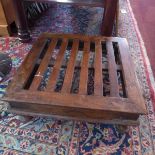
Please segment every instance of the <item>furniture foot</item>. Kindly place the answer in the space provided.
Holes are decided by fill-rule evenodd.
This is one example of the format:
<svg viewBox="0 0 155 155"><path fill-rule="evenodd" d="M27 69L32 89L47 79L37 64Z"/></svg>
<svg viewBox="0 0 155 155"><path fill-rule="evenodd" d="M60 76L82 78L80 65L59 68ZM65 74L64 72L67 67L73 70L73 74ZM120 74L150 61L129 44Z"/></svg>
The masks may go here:
<svg viewBox="0 0 155 155"><path fill-rule="evenodd" d="M25 14L23 6L23 0L13 0L14 9L15 13L16 19L15 21L18 29L18 36L21 42L26 42L30 41L31 38L30 35L28 28L28 27Z"/></svg>
<svg viewBox="0 0 155 155"><path fill-rule="evenodd" d="M30 33L29 34L28 30L23 30L19 28L18 29L18 36L20 41L24 43L29 42L31 40Z"/></svg>

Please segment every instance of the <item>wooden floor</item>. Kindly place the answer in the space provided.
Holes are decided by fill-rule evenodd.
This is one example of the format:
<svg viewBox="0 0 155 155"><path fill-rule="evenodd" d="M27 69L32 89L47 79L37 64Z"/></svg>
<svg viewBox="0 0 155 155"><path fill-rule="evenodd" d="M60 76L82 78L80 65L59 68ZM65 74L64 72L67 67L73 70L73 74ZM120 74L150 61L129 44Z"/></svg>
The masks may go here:
<svg viewBox="0 0 155 155"><path fill-rule="evenodd" d="M136 19L138 23L139 28L145 43L145 45L147 49L147 53L150 61L154 76L155 78L155 0L130 0L133 11L135 15Z"/></svg>

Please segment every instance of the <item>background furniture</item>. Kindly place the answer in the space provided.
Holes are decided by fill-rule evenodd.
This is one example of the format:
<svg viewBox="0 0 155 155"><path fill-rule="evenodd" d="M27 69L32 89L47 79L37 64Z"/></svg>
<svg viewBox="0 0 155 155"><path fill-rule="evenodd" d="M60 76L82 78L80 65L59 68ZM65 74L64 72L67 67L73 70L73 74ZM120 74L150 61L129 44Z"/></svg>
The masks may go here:
<svg viewBox="0 0 155 155"><path fill-rule="evenodd" d="M13 5L13 0L0 0L0 36L11 35L14 33L16 33L16 26L14 22L15 22L15 11ZM28 25L32 25L36 19L38 19L43 12L47 9L48 9L48 5L44 3L42 3L23 1L24 3L24 9L26 14L26 18L28 22Z"/></svg>
<svg viewBox="0 0 155 155"><path fill-rule="evenodd" d="M13 5L13 1L11 0L0 0L0 36L5 35L10 35L11 33L10 24L14 22L15 21L15 17Z"/></svg>
<svg viewBox="0 0 155 155"><path fill-rule="evenodd" d="M40 18L40 17L44 11L45 12L48 8L48 4L44 3L40 3L27 1L24 1L24 9L26 14L27 22L28 20L28 25L30 26L34 25L35 21L39 18Z"/></svg>
<svg viewBox="0 0 155 155"><path fill-rule="evenodd" d="M82 35L62 34L53 34L45 33L40 36L33 46L31 51L27 56L8 88L3 100L10 103L10 111L23 114L39 114L37 115L43 114L65 116L74 118L101 121L116 121L122 124L125 119L128 124L136 122L140 114L146 114L145 104L133 69L127 40L123 38L86 36ZM104 93L104 79L103 72L108 71L110 92L107 94ZM118 78L118 72L122 75L121 86L122 84L124 89L122 96L120 92ZM77 59L78 51L82 51L81 60ZM71 54L66 58L67 51L71 51ZM108 65L104 64L103 59L107 59ZM89 74L90 70L93 73L91 79ZM58 55L56 57L52 55L57 51ZM93 62L90 58L90 55L93 55ZM60 72L64 69L64 75ZM60 76L63 82L60 84ZM89 87L89 83L94 84L90 87ZM76 74L78 69L80 75ZM74 80L78 77L79 80ZM92 91L90 92L91 87Z"/></svg>
<svg viewBox="0 0 155 155"><path fill-rule="evenodd" d="M58 0L33 0L31 1L40 2L44 2L59 3L76 5L81 6L99 7L104 7L104 13L103 18L104 22L102 22L101 30L101 34L105 36L111 36L113 28L113 26L116 14L117 6L117 4L118 0ZM30 40L30 33L29 33L26 19L25 14L23 7L23 0L13 0L14 4L16 18L16 22L18 29L18 35L19 37L22 42L26 42ZM28 0L30 1L32 0Z"/></svg>

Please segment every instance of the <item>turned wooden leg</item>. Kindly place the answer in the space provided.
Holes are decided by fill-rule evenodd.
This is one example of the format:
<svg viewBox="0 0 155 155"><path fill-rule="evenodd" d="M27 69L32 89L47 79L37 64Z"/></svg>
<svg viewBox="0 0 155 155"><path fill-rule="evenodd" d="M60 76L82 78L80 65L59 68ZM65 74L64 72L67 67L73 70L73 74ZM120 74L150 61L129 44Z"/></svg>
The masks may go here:
<svg viewBox="0 0 155 155"><path fill-rule="evenodd" d="M18 36L21 42L27 42L31 39L30 34L28 30L28 27L25 14L23 6L23 0L13 0L14 9L15 15L15 20L18 30Z"/></svg>
<svg viewBox="0 0 155 155"><path fill-rule="evenodd" d="M110 36L112 35L113 27L116 15L117 6L118 0L105 0L105 4L104 11L103 20L102 24L103 22L101 29L101 34L104 36Z"/></svg>

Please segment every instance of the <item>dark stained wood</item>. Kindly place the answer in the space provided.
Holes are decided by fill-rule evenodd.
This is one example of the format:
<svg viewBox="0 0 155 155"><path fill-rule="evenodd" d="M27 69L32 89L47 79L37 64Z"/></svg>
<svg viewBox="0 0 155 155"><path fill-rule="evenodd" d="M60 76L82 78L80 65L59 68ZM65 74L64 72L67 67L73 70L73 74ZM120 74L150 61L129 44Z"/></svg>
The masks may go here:
<svg viewBox="0 0 155 155"><path fill-rule="evenodd" d="M120 38L87 36L79 35L50 34L44 33L33 46L31 51L26 58L8 88L3 100L9 102L10 106L10 110L30 114L35 113L57 115L90 120L108 120L115 121L122 120L137 121L140 114L146 114L145 104L133 69L134 68L130 57L128 45L126 39ZM36 73L42 75L48 66L52 52L56 46L56 41L58 38L63 40L58 53L55 64L53 62L53 71L50 76L45 90L39 90L37 89L42 79L36 79ZM108 55L108 67L110 79L110 85L111 97L103 96L102 58L102 47L101 42L106 43L106 48ZM82 64L76 66L81 68L79 87L79 93L76 94L70 91L73 80L73 76L76 65L76 56L80 45L79 41L85 42L84 44ZM123 74L123 79L127 96L125 98L118 96L119 93L117 79L117 69L115 61L114 49L112 45L112 41L118 44L119 53L122 64L119 68ZM95 43L95 58L94 71L95 69L94 78L94 94L90 95L87 95L88 75L89 61L90 45L91 41ZM67 67L62 87L59 92L55 92L55 87L60 70L63 64L64 55L70 39L73 39L73 45L71 51L71 55L68 61L68 64L63 65ZM53 40L49 46L41 61L40 56L46 47L46 43L48 39ZM36 63L39 67L33 77L29 76L33 73ZM28 80L31 87L24 87Z"/></svg>
<svg viewBox="0 0 155 155"><path fill-rule="evenodd" d="M133 69L134 69L134 67L132 63L130 62L132 62L131 57L129 53L129 49L127 45L128 45L127 41L126 39L122 39L122 41L118 43L119 45L119 50L122 63L123 71L124 80L125 80L126 91L128 98L134 102L136 102L136 104L140 105L141 108L146 109L144 101L141 94L142 93L140 89L139 84L137 81L137 78Z"/></svg>
<svg viewBox="0 0 155 155"><path fill-rule="evenodd" d="M25 101L25 102L33 104L37 102L39 104L43 104L44 106L48 105L59 106L69 107L76 108L76 107L80 108L96 110L119 111L119 112L136 113L141 114L143 113L143 109L139 109L136 104L132 103L129 99L125 98L110 97L106 97L89 95L83 95L71 94L52 92L42 91L38 91L20 90L22 91L9 95L13 98L12 101L16 102L20 101L21 102ZM134 106L136 108L133 108L133 104ZM8 100L10 100L8 96ZM138 112L136 111L139 110ZM46 99L45 97L46 95Z"/></svg>
<svg viewBox="0 0 155 155"><path fill-rule="evenodd" d="M93 42L97 40L108 41L118 42L122 40L122 38L116 37L109 37L103 36L105 37L101 36L95 36L89 35L75 34L77 35L73 34L61 34L53 33L49 33L46 32L42 34L47 37L45 38L59 38L74 39L75 39L75 38L80 40L82 39L84 41L89 41ZM51 34L52 34L52 37L51 36Z"/></svg>
<svg viewBox="0 0 155 155"><path fill-rule="evenodd" d="M108 60L109 70L110 86L110 94L111 96L115 96L119 97L119 89L118 84L117 69L115 59L113 46L112 43L113 42L108 41L106 44L106 46L108 54Z"/></svg>
<svg viewBox="0 0 155 155"><path fill-rule="evenodd" d="M84 51L82 63L80 77L79 90L79 94L83 94L87 95L87 90L88 76L89 61L89 57L90 51L89 52L90 48L90 42L84 42Z"/></svg>
<svg viewBox="0 0 155 155"><path fill-rule="evenodd" d="M9 107L8 112L21 115L26 115L27 117L27 115L35 117L34 116L46 117L44 116L48 117L52 117L58 119L65 120L67 119L79 121L79 120L82 121L86 121L94 123L98 122L99 123L112 124L121 125L125 126L123 125L129 125L127 126L131 125L134 126L132 125L136 126L139 125L139 121L135 119L134 120L122 118L123 119L111 119L113 120L105 119L106 118L102 119L86 118L83 117L79 118L79 116L75 117L64 115L65 116L55 115L51 114L53 113L48 113L48 115L45 111L45 113L38 113L37 111L33 112L30 111L32 110L29 111L25 109L22 109L22 111L19 111L19 109L11 107L13 108L10 109ZM107 114L109 114L108 112ZM108 116L107 117L108 119Z"/></svg>
<svg viewBox="0 0 155 155"><path fill-rule="evenodd" d="M46 43L46 39L42 36L41 35L35 43L34 43L32 48L28 55L26 57L22 64L19 68L17 73L14 77L14 78L11 83L7 89L8 92L16 91L22 89L25 85L28 80L28 79L30 75L33 70L34 67L41 52L42 52L44 48ZM18 80L18 84L17 82ZM13 88L15 89L12 89Z"/></svg>
<svg viewBox="0 0 155 155"><path fill-rule="evenodd" d="M64 58L64 56L68 43L67 39L63 39L63 40L59 53L57 57L56 62L51 75L49 79L48 85L46 89L46 91L49 90L47 91L51 90L49 91L54 91L54 90L56 83L60 70L60 68L62 64L62 62Z"/></svg>
<svg viewBox="0 0 155 155"><path fill-rule="evenodd" d="M14 11L15 15L15 20L18 30L18 34L20 41L24 42L28 42L30 39L30 34L28 30L27 22L23 6L23 0L12 0L13 2Z"/></svg>
<svg viewBox="0 0 155 155"><path fill-rule="evenodd" d="M102 96L103 94L103 84L102 69L102 49L100 40L97 40L95 43L95 63L94 68L95 72L94 79L94 95L97 95Z"/></svg>
<svg viewBox="0 0 155 155"><path fill-rule="evenodd" d="M39 86L41 81L43 78L43 76L47 68L51 58L54 50L56 46L57 42L57 40L55 39L53 39L52 42L49 47L46 54L41 62L37 72L34 78L30 87L30 90L37 90Z"/></svg>
<svg viewBox="0 0 155 155"><path fill-rule="evenodd" d="M70 93L72 84L72 80L73 78L75 65L76 59L77 54L79 45L79 40L74 40L73 43L73 45L71 53L70 59L67 66L66 74L63 85L61 92L66 93Z"/></svg>
<svg viewBox="0 0 155 155"><path fill-rule="evenodd" d="M104 36L111 36L112 34L113 26L115 19L117 10L117 6L118 0L105 0L105 8L103 17L104 21L102 24L101 30L101 34Z"/></svg>
<svg viewBox="0 0 155 155"><path fill-rule="evenodd" d="M12 94L11 99L9 98L5 98L9 101L10 99L11 106L14 108L37 112L46 113L50 113L54 115L60 115L60 113L63 117L64 115L82 118L80 117L88 118L103 119L107 119L112 120L110 119L128 118L133 119L133 120L138 118L138 115L143 114L144 111L132 103L128 99L124 99L105 97L98 96L92 97L94 96L79 95L75 95L59 93L41 92L29 92L21 91L16 94Z"/></svg>

